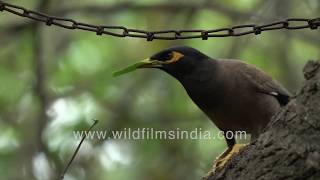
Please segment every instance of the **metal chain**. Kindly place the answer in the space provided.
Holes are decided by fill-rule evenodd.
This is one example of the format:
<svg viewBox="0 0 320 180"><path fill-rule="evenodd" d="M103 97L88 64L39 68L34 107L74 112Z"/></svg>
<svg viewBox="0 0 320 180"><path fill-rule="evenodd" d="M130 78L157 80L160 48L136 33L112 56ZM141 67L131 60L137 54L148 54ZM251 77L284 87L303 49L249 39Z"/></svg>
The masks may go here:
<svg viewBox="0 0 320 180"><path fill-rule="evenodd" d="M72 19L56 17L52 16L42 13L26 9L26 8L6 3L0 0L0 12L6 11L13 14L23 17L27 17L36 21L43 22L48 26L55 25L63 28L70 29L79 29L94 32L98 35L104 34L119 37L127 37L144 38L148 41L151 41L155 39L166 40L191 39L196 38L201 38L202 40L206 40L210 37L228 37L241 36L249 34L253 34L257 35L265 31L284 29L292 30L309 28L313 30L317 29L320 25L320 18L306 19L308 18L292 18L263 25L250 24L246 25L242 25L225 28L215 29L210 30L196 29L173 30L151 31L142 30L136 29L132 29L121 26L106 26L96 25L78 22Z"/></svg>

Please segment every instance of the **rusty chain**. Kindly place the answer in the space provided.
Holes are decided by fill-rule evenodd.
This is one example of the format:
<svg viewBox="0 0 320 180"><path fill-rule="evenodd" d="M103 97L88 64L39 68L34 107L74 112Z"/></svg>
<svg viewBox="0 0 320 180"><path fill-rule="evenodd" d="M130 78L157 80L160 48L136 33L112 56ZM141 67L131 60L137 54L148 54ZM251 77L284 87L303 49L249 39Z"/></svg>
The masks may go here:
<svg viewBox="0 0 320 180"><path fill-rule="evenodd" d="M43 22L48 26L55 25L64 28L73 30L77 29L94 32L98 35L104 34L119 37L127 37L144 38L148 41L151 41L155 39L166 40L191 39L196 38L201 38L202 40L206 40L210 37L222 37L241 36L249 34L253 34L257 35L265 31L284 29L292 30L309 28L313 30L318 28L320 25L320 18L306 19L308 18L292 18L263 25L257 25L253 24L241 25L225 28L206 30L201 29L177 30L148 31L136 29L132 29L121 26L105 26L89 24L76 21L72 19L56 17L52 16L42 13L26 9L26 8L6 3L0 0L0 12L6 11L13 14L23 17L27 17L36 21Z"/></svg>

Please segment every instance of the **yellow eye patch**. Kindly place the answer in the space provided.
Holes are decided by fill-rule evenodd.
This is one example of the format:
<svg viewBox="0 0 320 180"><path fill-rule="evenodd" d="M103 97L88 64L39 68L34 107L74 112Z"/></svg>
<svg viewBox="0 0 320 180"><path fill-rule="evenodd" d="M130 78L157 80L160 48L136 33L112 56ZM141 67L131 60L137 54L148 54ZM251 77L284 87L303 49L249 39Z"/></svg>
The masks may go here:
<svg viewBox="0 0 320 180"><path fill-rule="evenodd" d="M174 51L173 50L171 59L168 60L162 63L167 64L168 64L176 62L181 59L184 55L178 52Z"/></svg>

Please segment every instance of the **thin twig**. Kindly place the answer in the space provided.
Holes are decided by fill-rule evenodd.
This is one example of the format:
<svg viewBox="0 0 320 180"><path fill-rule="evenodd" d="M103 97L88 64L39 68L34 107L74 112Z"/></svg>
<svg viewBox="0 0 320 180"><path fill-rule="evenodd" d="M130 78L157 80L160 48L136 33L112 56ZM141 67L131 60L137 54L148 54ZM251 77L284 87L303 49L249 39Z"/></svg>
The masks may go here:
<svg viewBox="0 0 320 180"><path fill-rule="evenodd" d="M73 161L81 146L87 136L87 134L85 133L76 149L71 158L69 162L63 172L61 176L61 179L64 179L64 177L68 169ZM94 122L91 126L86 132L89 132L98 122L98 120L94 120Z"/></svg>

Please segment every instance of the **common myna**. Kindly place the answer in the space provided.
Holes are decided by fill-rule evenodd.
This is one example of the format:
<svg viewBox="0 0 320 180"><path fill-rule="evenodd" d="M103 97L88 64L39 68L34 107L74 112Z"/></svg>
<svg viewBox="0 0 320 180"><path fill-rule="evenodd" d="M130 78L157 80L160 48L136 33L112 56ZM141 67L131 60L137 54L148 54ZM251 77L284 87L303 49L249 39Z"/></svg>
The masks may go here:
<svg viewBox="0 0 320 180"><path fill-rule="evenodd" d="M290 93L280 84L262 71L255 67L238 60L222 59L220 60L211 58L195 49L187 46L179 46L166 49L137 64L135 68L152 68L161 69L177 79L183 86L190 97L194 102L211 120L221 131L245 131L251 134L251 140L257 138L271 118L279 109L282 106L287 104L290 98ZM219 158L216 163L219 167L224 165L234 152L238 152L241 145L235 144L235 138L230 139L226 138L228 148Z"/></svg>

